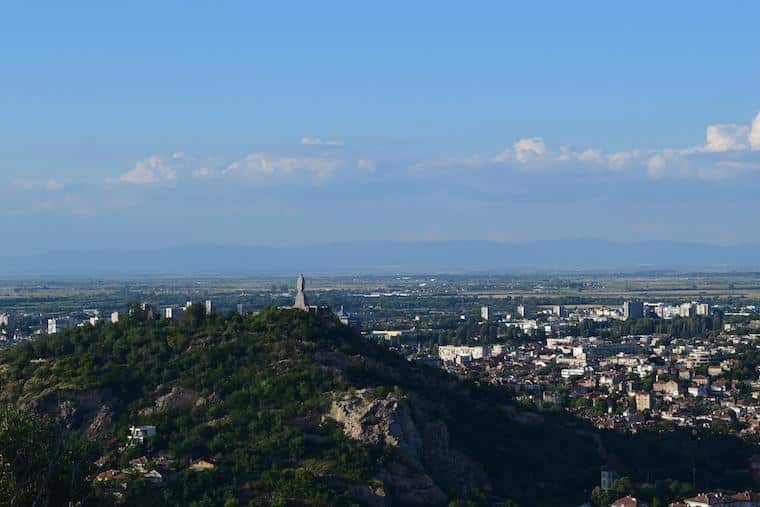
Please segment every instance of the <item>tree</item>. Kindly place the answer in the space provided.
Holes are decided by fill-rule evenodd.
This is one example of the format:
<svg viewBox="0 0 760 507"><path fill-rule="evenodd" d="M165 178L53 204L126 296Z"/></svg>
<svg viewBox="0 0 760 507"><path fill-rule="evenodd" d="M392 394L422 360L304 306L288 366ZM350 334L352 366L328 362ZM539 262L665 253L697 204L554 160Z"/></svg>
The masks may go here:
<svg viewBox="0 0 760 507"><path fill-rule="evenodd" d="M85 504L88 500L93 501L92 492L88 476L91 472L92 460L87 444L77 436L67 433L61 424L9 407L0 408L0 504L18 506L44 506L65 505L69 503Z"/></svg>

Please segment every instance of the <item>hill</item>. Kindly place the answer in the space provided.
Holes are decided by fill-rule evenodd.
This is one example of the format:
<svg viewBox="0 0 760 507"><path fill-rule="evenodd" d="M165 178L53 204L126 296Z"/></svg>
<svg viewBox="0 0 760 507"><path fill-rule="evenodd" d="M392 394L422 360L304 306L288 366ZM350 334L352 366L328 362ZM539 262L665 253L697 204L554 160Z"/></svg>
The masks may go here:
<svg viewBox="0 0 760 507"><path fill-rule="evenodd" d="M23 470L16 461L0 478L0 502L6 502L19 483L34 491L55 490L45 497L48 505L59 505L71 497L82 505L211 505L439 505L466 500L478 505L564 506L581 504L598 483L600 467L611 462L636 480L691 479L694 467L713 487L742 488L751 484L745 464L751 450L743 442L726 436L683 433L625 435L598 431L584 422L557 412L531 410L517 405L506 390L460 381L438 370L414 364L365 340L331 316L320 316L296 310L269 309L256 316L205 316L200 306L193 306L180 321L153 320L136 306L124 322L82 328L25 343L3 352L0 361L1 400L9 408L0 425L0 454L34 456ZM45 429L37 443L5 437L9 430L36 426ZM155 425L155 434L141 443L127 441L130 426ZM101 480L89 484L96 473Z"/></svg>

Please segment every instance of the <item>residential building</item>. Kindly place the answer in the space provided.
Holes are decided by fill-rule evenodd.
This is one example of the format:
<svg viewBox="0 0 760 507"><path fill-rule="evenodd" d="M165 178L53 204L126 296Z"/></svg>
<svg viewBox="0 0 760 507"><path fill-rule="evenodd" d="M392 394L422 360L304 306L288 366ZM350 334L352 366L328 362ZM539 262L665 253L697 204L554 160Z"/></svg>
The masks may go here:
<svg viewBox="0 0 760 507"><path fill-rule="evenodd" d="M635 399L636 409L639 411L652 410L652 399L651 395L647 392L636 392L635 395Z"/></svg>
<svg viewBox="0 0 760 507"><path fill-rule="evenodd" d="M678 396L679 392L679 388L678 383L672 380L664 382L656 382L653 384L652 391L672 396Z"/></svg>
<svg viewBox="0 0 760 507"><path fill-rule="evenodd" d="M438 346L438 354L440 359L445 362L461 362L464 357L464 361L482 359L484 356L484 346Z"/></svg>
<svg viewBox="0 0 760 507"><path fill-rule="evenodd" d="M47 334L55 334L63 331L71 327L71 323L70 319L52 318L48 319L47 328Z"/></svg>
<svg viewBox="0 0 760 507"><path fill-rule="evenodd" d="M639 501L636 497L627 496L625 497L619 498L611 503L609 507L648 507L647 504Z"/></svg>
<svg viewBox="0 0 760 507"><path fill-rule="evenodd" d="M633 300L624 302L623 307L623 316L625 320L641 319L644 315L644 307L643 302L637 300Z"/></svg>
<svg viewBox="0 0 760 507"><path fill-rule="evenodd" d="M684 303L679 306L679 317L693 317L696 313L696 303L692 302L688 303Z"/></svg>
<svg viewBox="0 0 760 507"><path fill-rule="evenodd" d="M200 459L193 461L189 467L190 470L198 472L206 471L214 469L215 465L210 461L203 459Z"/></svg>
<svg viewBox="0 0 760 507"><path fill-rule="evenodd" d="M156 435L156 427L151 425L146 425L144 426L130 426L129 431L128 440L132 443L137 443L142 444L147 439Z"/></svg>

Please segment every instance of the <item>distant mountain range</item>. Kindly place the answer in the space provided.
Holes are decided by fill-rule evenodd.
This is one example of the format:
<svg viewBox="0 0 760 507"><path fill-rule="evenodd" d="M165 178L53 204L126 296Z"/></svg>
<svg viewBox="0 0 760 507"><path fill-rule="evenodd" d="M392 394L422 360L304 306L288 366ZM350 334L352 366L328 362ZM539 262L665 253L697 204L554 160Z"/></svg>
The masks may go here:
<svg viewBox="0 0 760 507"><path fill-rule="evenodd" d="M34 255L0 258L0 277L39 276L106 277L174 275L266 275L291 274L296 271L339 274L428 273L520 273L540 271L564 272L573 271L593 272L616 271L634 272L653 271L745 271L760 270L760 246L752 244L724 246L668 241L616 242L594 239L576 239L510 243L487 241L439 241L409 242L391 241L335 243L294 247L196 245L148 250L61 251Z"/></svg>

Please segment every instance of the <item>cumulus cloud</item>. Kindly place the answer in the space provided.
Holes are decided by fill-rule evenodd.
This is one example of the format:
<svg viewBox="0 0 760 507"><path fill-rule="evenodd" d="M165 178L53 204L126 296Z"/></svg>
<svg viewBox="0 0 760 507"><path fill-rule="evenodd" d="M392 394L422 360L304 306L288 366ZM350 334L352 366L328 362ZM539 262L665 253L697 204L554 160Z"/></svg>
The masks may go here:
<svg viewBox="0 0 760 507"><path fill-rule="evenodd" d="M703 150L710 152L721 152L747 149L748 145L748 137L750 130L749 126L730 124L719 124L707 126L706 137L706 143Z"/></svg>
<svg viewBox="0 0 760 507"><path fill-rule="evenodd" d="M159 155L153 155L145 159L138 161L132 169L120 175L119 181L125 183L139 185L151 185L171 183L177 181L177 168L175 162L181 159L181 156L173 156L169 159Z"/></svg>
<svg viewBox="0 0 760 507"><path fill-rule="evenodd" d="M507 148L492 156L477 154L466 158L453 160L426 161L414 165L415 169L450 167L508 166L520 170L563 170L581 173L592 171L639 172L652 179L673 178L696 178L713 180L731 178L749 172L760 172L760 113L750 125L730 124L716 124L707 126L704 144L684 148L671 148L656 150L641 149L608 153L602 149L594 147L578 149L567 146L553 146L546 143L542 137L533 137L520 139Z"/></svg>
<svg viewBox="0 0 760 507"><path fill-rule="evenodd" d="M760 113L758 113L753 120L750 132L748 136L748 141L750 146L752 150L760 150Z"/></svg>
<svg viewBox="0 0 760 507"><path fill-rule="evenodd" d="M199 159L181 152L175 152L168 156L158 154L152 155L135 163L132 169L123 173L115 178L109 178L105 181L112 184L119 183L133 185L172 185L177 183L181 180L190 177L196 179L207 179L217 175L218 171L210 166L210 159Z"/></svg>

